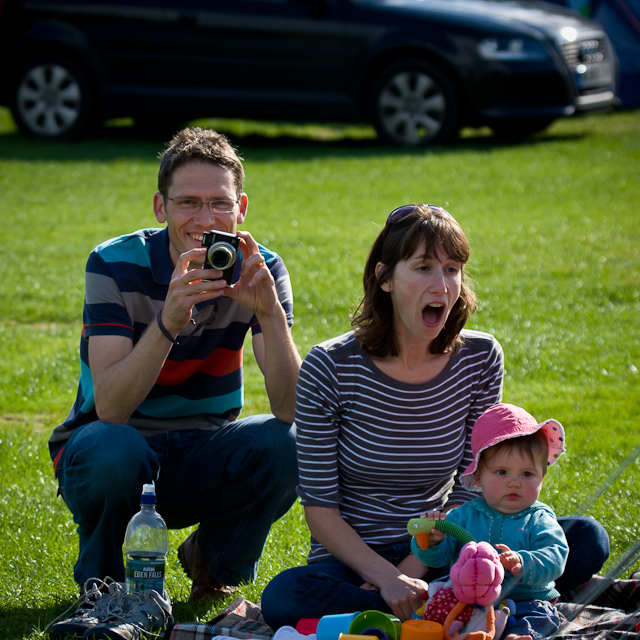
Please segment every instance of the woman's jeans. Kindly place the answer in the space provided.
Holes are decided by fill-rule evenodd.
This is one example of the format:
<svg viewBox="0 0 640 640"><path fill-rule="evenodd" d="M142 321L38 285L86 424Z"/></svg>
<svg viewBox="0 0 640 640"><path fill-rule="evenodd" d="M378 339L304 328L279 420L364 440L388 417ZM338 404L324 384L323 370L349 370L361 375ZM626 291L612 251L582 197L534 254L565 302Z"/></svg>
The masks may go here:
<svg viewBox="0 0 640 640"><path fill-rule="evenodd" d="M283 423L270 415L258 415L228 423L216 431L190 430L172 431L146 438L131 426L107 424L97 421L78 428L66 443L57 468L61 493L78 526L79 554L73 577L81 586L89 578L110 576L118 581L124 581L122 545L128 521L138 509L143 484L155 481L158 510L171 530L199 524L198 545L214 578L227 585L237 585L255 579L259 559L272 523L287 512L295 500L298 480L295 452L295 426Z"/></svg>
<svg viewBox="0 0 640 640"><path fill-rule="evenodd" d="M360 612L372 609L390 613L389 608L378 592L358 588L365 582L359 575L334 558L329 558L303 566L289 569L274 577L264 590L261 602L263 617L274 630L285 625L295 626L300 618L315 618L331 614ZM595 519L584 517L557 518L566 535L570 550L564 574L556 582L556 586L562 595L585 582L601 569L609 555L609 538L604 528ZM398 565L410 552L409 542L376 548L377 552L394 565Z"/></svg>

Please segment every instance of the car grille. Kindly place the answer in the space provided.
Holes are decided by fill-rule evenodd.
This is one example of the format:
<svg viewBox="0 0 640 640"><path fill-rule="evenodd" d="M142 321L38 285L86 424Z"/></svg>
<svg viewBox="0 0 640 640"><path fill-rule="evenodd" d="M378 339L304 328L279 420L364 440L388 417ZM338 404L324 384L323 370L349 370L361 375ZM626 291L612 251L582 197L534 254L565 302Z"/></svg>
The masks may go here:
<svg viewBox="0 0 640 640"><path fill-rule="evenodd" d="M582 95L596 92L611 88L614 74L613 61L609 44L606 38L592 38L563 44L562 49L564 60L573 75L578 92Z"/></svg>
<svg viewBox="0 0 640 640"><path fill-rule="evenodd" d="M586 65L605 62L609 57L605 41L597 39L588 39L590 40L577 41L563 44L563 54L565 61L571 70L575 70L581 63Z"/></svg>

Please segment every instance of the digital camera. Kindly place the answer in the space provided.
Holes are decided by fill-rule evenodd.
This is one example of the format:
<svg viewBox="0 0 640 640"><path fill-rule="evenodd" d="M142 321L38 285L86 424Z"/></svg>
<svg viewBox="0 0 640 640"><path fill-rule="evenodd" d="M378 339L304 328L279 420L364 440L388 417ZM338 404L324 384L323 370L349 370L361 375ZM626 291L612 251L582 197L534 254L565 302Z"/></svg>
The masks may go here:
<svg viewBox="0 0 640 640"><path fill-rule="evenodd" d="M218 231L210 231L203 234L202 246L208 247L204 262L203 268L208 269L216 269L223 272L222 278L229 284L231 283L239 245L239 238L234 234Z"/></svg>

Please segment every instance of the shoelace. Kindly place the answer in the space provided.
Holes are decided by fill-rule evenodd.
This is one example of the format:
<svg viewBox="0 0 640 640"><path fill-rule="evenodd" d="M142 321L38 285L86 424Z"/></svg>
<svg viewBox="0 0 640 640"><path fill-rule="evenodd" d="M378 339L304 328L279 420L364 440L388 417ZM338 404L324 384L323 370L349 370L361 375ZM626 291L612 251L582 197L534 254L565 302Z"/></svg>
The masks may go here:
<svg viewBox="0 0 640 640"><path fill-rule="evenodd" d="M125 590L118 591L114 594L112 590L113 585L119 584L108 575L104 580L93 580L89 589L80 595L64 612L47 624L44 631L46 634L54 624L64 618L75 608L77 615L87 617L93 614L98 614L100 609L106 600L110 600L107 604L107 610L111 604L111 600L121 598ZM80 607L84 604L88 605L86 609L81 611Z"/></svg>
<svg viewBox="0 0 640 640"><path fill-rule="evenodd" d="M129 625L135 629L147 635L155 636L159 638L163 637L164 633L156 633L149 630L140 622L132 617L143 614L152 622L156 621L164 629L170 615L165 609L161 600L160 595L153 591L149 591L144 594L132 593L127 593L122 597L109 603L107 609L109 614L104 624L118 624ZM152 609L158 609L161 615L159 619L156 611ZM126 602L126 611L123 606ZM153 601L150 604L149 599Z"/></svg>

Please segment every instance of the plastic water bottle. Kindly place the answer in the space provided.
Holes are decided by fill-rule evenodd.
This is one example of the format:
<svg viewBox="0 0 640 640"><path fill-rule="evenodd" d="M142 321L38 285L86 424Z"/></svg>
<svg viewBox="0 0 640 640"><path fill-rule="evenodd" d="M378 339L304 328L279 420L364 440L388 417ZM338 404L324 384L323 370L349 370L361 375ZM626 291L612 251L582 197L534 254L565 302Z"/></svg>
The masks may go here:
<svg viewBox="0 0 640 640"><path fill-rule="evenodd" d="M156 500L155 488L153 484L144 484L140 502L141 508L139 512L132 517L127 526L124 543L125 559L125 574L127 591L134 592L143 592L148 589L154 589L160 593L164 592L165 565L168 548L168 533L166 523L156 509Z"/></svg>

